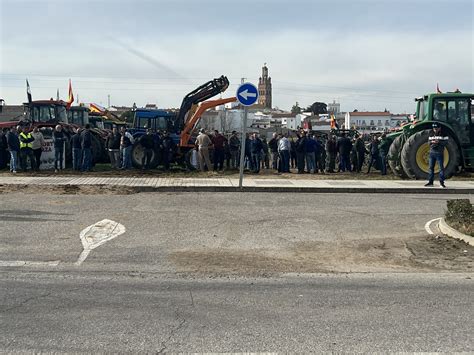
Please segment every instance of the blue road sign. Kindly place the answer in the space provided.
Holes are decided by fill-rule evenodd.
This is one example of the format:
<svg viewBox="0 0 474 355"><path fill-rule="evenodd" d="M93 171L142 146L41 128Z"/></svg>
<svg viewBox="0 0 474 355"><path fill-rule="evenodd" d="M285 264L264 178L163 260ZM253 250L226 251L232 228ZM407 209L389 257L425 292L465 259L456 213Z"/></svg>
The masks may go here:
<svg viewBox="0 0 474 355"><path fill-rule="evenodd" d="M258 89L253 84L249 83L244 83L237 89L237 93L236 95L237 99L241 104L245 106L249 106L254 105L258 98Z"/></svg>

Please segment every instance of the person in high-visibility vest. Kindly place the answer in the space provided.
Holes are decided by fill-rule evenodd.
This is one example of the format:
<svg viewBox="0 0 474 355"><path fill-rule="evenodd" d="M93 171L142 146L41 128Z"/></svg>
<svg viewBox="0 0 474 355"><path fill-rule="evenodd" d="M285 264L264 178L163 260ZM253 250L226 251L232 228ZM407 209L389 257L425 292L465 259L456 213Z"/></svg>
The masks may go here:
<svg viewBox="0 0 474 355"><path fill-rule="evenodd" d="M34 170L36 165L32 147L32 143L34 139L28 128L22 128L19 135L20 145L20 165L24 173L27 169L27 161L29 157L30 162L31 170Z"/></svg>

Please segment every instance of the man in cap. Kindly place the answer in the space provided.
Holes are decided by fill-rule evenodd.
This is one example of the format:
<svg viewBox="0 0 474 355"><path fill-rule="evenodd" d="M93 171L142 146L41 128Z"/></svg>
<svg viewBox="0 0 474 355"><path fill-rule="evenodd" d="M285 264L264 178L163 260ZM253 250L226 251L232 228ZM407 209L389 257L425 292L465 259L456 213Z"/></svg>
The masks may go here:
<svg viewBox="0 0 474 355"><path fill-rule="evenodd" d="M429 182L424 186L433 186L434 176L434 169L437 162L439 166L439 179L441 187L446 188L444 182L445 178L444 173L444 150L446 145L448 141L448 137L443 135L439 123L435 122L432 125L433 130L430 134L428 139L430 147L429 158Z"/></svg>
<svg viewBox="0 0 474 355"><path fill-rule="evenodd" d="M196 139L196 145L198 146L199 158L199 162L201 171L205 171L205 165L209 171L211 171L211 165L209 155L209 147L213 145L212 144L211 140L207 134L204 128L200 129L200 133Z"/></svg>

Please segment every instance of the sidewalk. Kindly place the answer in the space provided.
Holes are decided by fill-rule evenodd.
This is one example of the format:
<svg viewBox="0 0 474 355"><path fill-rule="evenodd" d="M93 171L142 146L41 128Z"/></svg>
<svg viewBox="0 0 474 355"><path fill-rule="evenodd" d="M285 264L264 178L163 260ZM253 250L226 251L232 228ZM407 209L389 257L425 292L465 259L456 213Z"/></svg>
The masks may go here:
<svg viewBox="0 0 474 355"><path fill-rule="evenodd" d="M300 192L323 193L415 193L464 194L474 194L474 181L447 181L447 189L440 188L438 184L430 188L424 187L425 181L405 180L341 180L281 179L244 177L243 191L250 192ZM240 191L238 178L219 177L211 178L189 178L129 177L89 177L81 175L76 176L40 177L21 177L17 176L7 177L0 177L0 186L87 186L118 186L132 187L140 192L167 191L182 191L197 192L201 191L222 192L231 192Z"/></svg>

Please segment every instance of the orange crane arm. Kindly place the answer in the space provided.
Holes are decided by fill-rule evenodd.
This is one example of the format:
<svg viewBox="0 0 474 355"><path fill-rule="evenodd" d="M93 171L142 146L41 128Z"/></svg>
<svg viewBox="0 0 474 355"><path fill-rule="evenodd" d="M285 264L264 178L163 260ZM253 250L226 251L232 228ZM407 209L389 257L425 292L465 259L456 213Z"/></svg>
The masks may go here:
<svg viewBox="0 0 474 355"><path fill-rule="evenodd" d="M214 100L205 101L199 104L198 108L191 118L187 120L183 129L180 136L180 147L193 147L193 145L189 143L194 128L200 119L202 115L207 109L218 106L228 103L237 101L236 97Z"/></svg>

